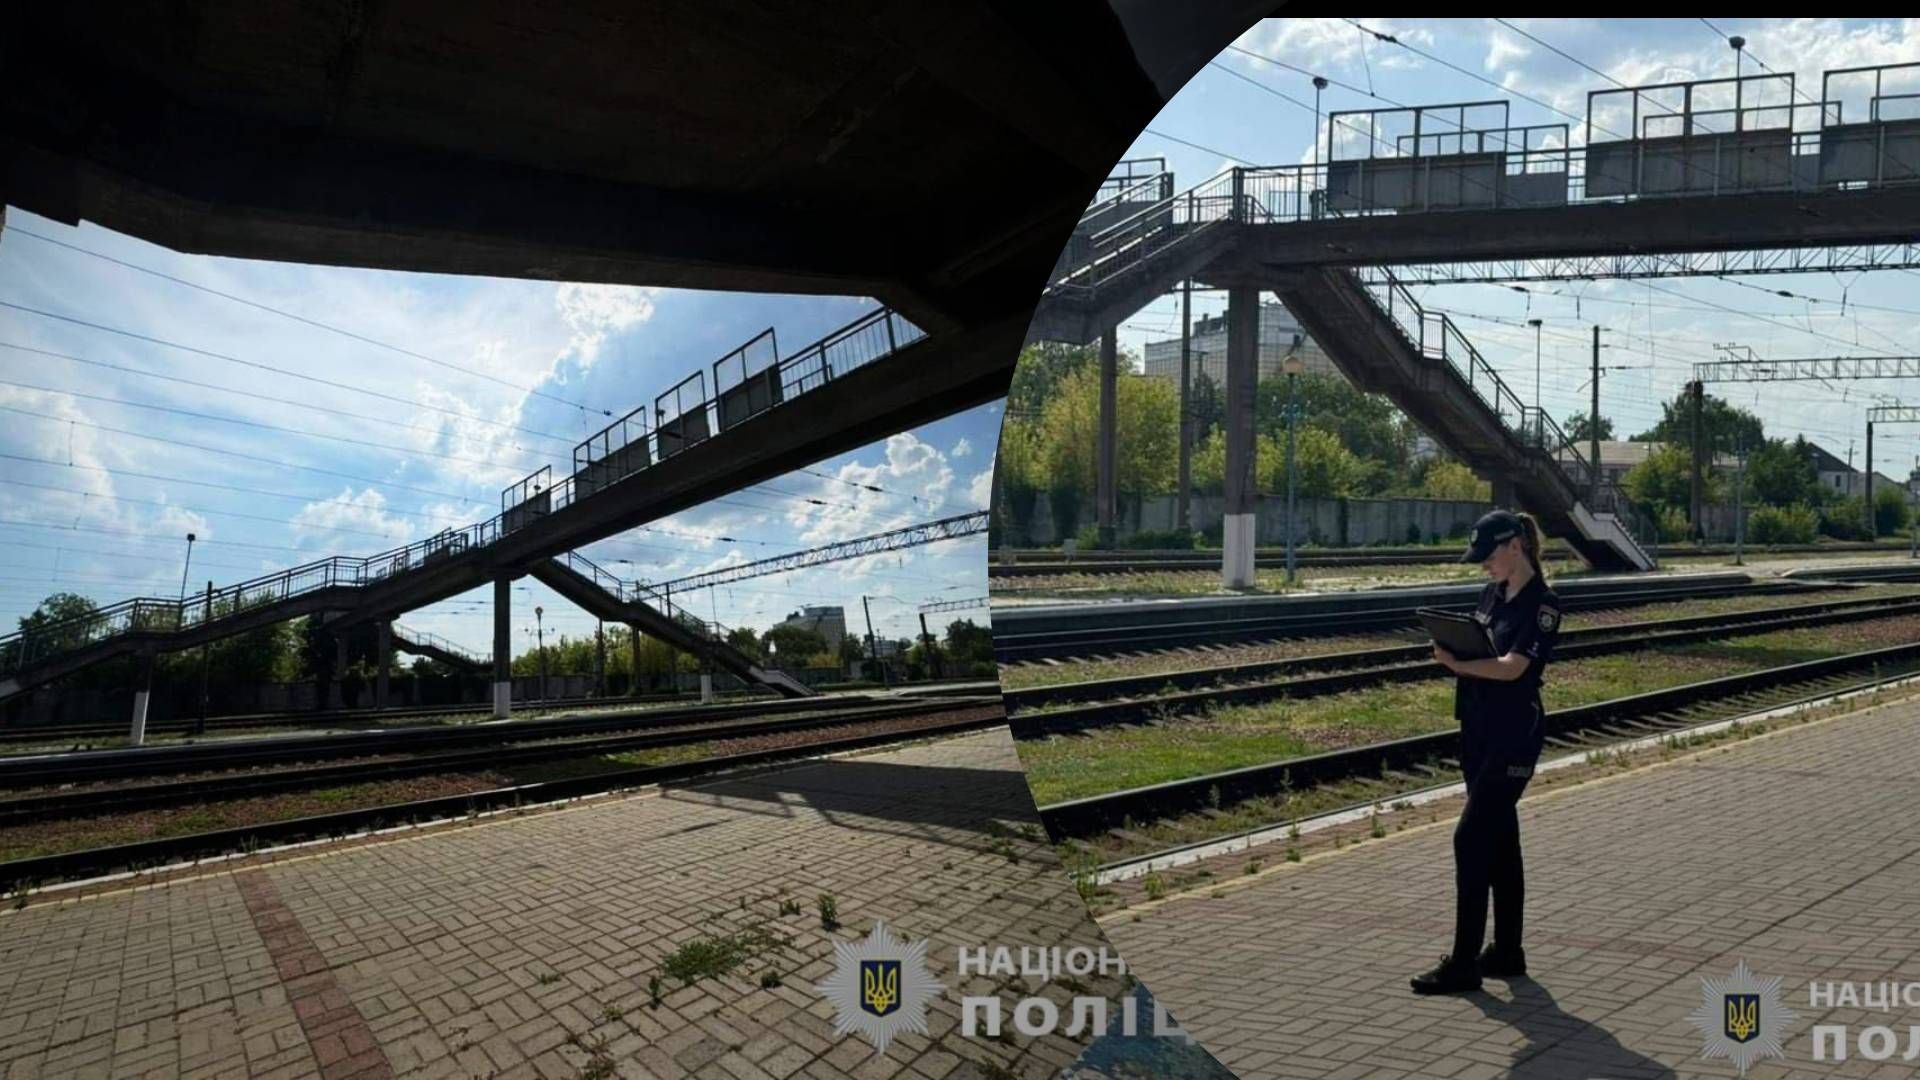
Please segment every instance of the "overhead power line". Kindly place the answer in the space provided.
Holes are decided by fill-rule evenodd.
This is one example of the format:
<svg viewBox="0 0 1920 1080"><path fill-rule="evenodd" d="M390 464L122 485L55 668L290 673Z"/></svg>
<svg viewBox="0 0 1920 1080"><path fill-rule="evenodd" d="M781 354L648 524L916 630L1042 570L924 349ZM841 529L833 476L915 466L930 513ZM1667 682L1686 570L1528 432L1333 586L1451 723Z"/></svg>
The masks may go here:
<svg viewBox="0 0 1920 1080"><path fill-rule="evenodd" d="M596 409L568 398L444 360L355 332L335 325L217 289L148 267L137 264L16 226L7 226L8 231L170 282L357 341L516 390L585 411L611 416L611 410Z"/></svg>
<svg viewBox="0 0 1920 1080"><path fill-rule="evenodd" d="M31 307L0 299L0 306L47 319L69 323L192 354L376 398L417 409L424 409L476 423L518 431L572 445L578 443L575 439L482 417L450 408L395 395L234 356L64 314Z"/></svg>

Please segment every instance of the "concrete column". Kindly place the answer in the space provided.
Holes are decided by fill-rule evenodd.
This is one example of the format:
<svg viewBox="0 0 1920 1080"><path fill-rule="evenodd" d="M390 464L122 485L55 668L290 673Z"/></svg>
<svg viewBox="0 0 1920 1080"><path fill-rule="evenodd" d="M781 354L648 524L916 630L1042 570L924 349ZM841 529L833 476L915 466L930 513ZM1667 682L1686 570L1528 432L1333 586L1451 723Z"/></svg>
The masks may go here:
<svg viewBox="0 0 1920 1080"><path fill-rule="evenodd" d="M393 648L392 644L391 621L382 619L376 622L377 656L377 664L375 686L375 709L386 709L390 701L390 671Z"/></svg>
<svg viewBox="0 0 1920 1080"><path fill-rule="evenodd" d="M511 577L500 577L494 581L493 613L494 617L493 674L493 716L501 720L510 716L512 684L511 667L511 607L510 594L512 581Z"/></svg>
<svg viewBox="0 0 1920 1080"><path fill-rule="evenodd" d="M1191 377L1191 300L1192 280L1182 283L1182 330L1179 375L1179 438L1177 468L1177 489L1176 530L1191 530L1190 498L1191 486L1191 457L1195 434L1190 397Z"/></svg>
<svg viewBox="0 0 1920 1080"><path fill-rule="evenodd" d="M714 700L713 677L710 672L703 671L700 675L700 699L702 704L711 704Z"/></svg>
<svg viewBox="0 0 1920 1080"><path fill-rule="evenodd" d="M1100 548L1111 548L1114 544L1117 497L1117 330L1110 329L1102 336L1100 344L1100 394L1099 427L1097 438L1096 485L1098 537Z"/></svg>
<svg viewBox="0 0 1920 1080"><path fill-rule="evenodd" d="M1257 511L1255 420L1254 411L1258 372L1259 289L1242 285L1229 289L1228 332L1224 417L1226 458L1222 578L1226 588L1251 587L1255 582L1255 559Z"/></svg>
<svg viewBox="0 0 1920 1080"><path fill-rule="evenodd" d="M129 737L129 746L140 746L144 744L153 672L155 665L155 657L152 653L141 656L138 663Z"/></svg>
<svg viewBox="0 0 1920 1080"><path fill-rule="evenodd" d="M636 697L641 695L640 682L640 677L638 669L640 632L636 625L629 624L630 638L630 677L629 696Z"/></svg>
<svg viewBox="0 0 1920 1080"><path fill-rule="evenodd" d="M606 651L604 625L596 624L595 678L595 697L602 698L606 697Z"/></svg>

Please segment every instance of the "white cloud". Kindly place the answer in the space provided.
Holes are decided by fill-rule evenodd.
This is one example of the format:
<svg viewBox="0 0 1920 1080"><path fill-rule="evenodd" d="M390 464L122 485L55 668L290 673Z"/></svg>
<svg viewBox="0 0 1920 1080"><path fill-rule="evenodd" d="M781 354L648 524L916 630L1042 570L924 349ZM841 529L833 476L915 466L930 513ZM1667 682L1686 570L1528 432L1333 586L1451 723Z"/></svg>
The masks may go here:
<svg viewBox="0 0 1920 1080"><path fill-rule="evenodd" d="M336 548L350 546L341 543L341 536L330 531L343 528L375 533L391 538L395 547L413 539L414 526L409 520L386 512L387 500L378 490L368 487L356 494L349 485L338 495L330 499L306 504L290 521L297 543L304 546L310 538L320 537L319 547ZM362 548L366 544L353 544Z"/></svg>
<svg viewBox="0 0 1920 1080"><path fill-rule="evenodd" d="M556 287L554 298L559 315L573 333L561 358L574 357L583 370L591 366L606 338L614 333L626 330L649 319L653 315L656 289L604 284L566 283Z"/></svg>
<svg viewBox="0 0 1920 1080"><path fill-rule="evenodd" d="M967 494L973 505L980 508L987 508L991 506L993 477L994 471L993 464L990 460L987 467L975 475L968 485Z"/></svg>
<svg viewBox="0 0 1920 1080"><path fill-rule="evenodd" d="M869 466L855 460L842 465L836 476L845 483L827 484L824 480L817 495L829 506L797 505L788 513L789 523L799 529L798 540L810 543L828 542L901 527L936 514L947 503L954 481L954 472L945 454L908 431L890 436L885 442L885 460ZM851 485L880 487L887 495L872 493Z"/></svg>
<svg viewBox="0 0 1920 1080"><path fill-rule="evenodd" d="M963 435L949 451L949 456L953 458L965 457L971 453L973 449L972 442Z"/></svg>

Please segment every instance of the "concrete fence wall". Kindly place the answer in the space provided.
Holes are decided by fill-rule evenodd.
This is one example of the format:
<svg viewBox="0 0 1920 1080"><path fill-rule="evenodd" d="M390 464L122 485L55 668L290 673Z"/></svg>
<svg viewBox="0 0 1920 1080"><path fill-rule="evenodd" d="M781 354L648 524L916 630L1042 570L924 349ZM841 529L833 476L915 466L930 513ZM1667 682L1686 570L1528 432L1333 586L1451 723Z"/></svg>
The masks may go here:
<svg viewBox="0 0 1920 1080"><path fill-rule="evenodd" d="M1395 544L1465 535L1473 522L1493 507L1487 502L1404 498L1386 499L1297 499L1295 542L1339 546ZM1011 541L1016 546L1055 545L1093 522L1091 499L1081 501L1072 520L1056 520L1056 506L1045 494L1035 498L1024 520L1015 513ZM1121 499L1117 532L1122 537L1142 532L1170 532L1176 527L1177 501L1170 495ZM1263 546L1286 542L1286 506L1284 496L1265 496L1257 506L1256 543ZM1190 512L1193 528L1202 532L1219 529L1225 512L1223 496L1194 496Z"/></svg>
<svg viewBox="0 0 1920 1080"><path fill-rule="evenodd" d="M0 729L58 724L116 724L131 720L132 688L80 687L76 688L42 688L24 693L0 705ZM260 713L293 713L353 707L372 708L376 691L370 678L350 706L339 682L330 683L325 706L317 705L317 689L313 681L210 688L207 716L214 717ZM400 675L390 678L391 709L467 704L480 708L491 707L491 676L426 676ZM178 686L155 685L149 708L149 724L156 725L200 715L198 684ZM594 691L595 677L588 675L549 675L545 698L584 698ZM699 693L699 674L681 672L671 684L666 677L642 677L638 693ZM514 677L512 695L516 705L538 701L543 697L538 675ZM847 677L836 668L807 669L791 673L808 686L841 681ZM626 675L607 675L607 696L617 699L630 693ZM744 688L744 682L727 672L715 674L715 689L722 692Z"/></svg>

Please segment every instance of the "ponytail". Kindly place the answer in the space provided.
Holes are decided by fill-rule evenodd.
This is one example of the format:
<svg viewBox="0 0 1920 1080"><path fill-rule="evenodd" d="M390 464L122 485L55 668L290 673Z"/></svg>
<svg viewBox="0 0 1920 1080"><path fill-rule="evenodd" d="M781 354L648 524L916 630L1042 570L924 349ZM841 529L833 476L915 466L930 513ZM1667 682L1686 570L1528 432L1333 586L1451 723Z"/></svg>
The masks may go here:
<svg viewBox="0 0 1920 1080"><path fill-rule="evenodd" d="M1523 550L1534 572L1544 584L1546 580L1546 573L1541 563L1542 539L1540 528L1535 518L1527 513L1518 511L1517 515L1522 527L1521 537Z"/></svg>

